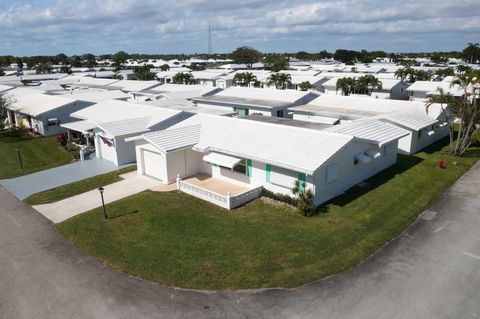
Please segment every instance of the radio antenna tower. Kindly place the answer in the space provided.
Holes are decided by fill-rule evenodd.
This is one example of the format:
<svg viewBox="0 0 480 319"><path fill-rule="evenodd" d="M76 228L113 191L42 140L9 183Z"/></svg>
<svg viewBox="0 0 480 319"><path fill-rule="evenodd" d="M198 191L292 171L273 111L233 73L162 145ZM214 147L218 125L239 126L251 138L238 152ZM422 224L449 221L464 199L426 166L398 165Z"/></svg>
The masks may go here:
<svg viewBox="0 0 480 319"><path fill-rule="evenodd" d="M212 54L212 46L211 31L211 27L210 20L209 18L208 29L208 55L211 56Z"/></svg>

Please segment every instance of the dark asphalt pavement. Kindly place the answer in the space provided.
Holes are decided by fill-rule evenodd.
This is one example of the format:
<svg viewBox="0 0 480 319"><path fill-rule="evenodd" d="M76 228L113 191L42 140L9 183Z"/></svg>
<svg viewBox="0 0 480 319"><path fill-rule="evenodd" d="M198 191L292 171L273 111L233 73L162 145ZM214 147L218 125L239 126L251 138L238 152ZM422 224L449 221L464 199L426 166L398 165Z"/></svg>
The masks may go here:
<svg viewBox="0 0 480 319"><path fill-rule="evenodd" d="M49 319L62 318L232 318L402 318L480 318L480 165L478 164L453 186L448 192L401 235L380 249L366 261L349 271L294 289L274 289L258 291L222 292L200 292L175 289L139 280L111 270L78 250L56 232L53 225L30 207L20 201L3 189L0 189L0 318L10 319L27 318Z"/></svg>

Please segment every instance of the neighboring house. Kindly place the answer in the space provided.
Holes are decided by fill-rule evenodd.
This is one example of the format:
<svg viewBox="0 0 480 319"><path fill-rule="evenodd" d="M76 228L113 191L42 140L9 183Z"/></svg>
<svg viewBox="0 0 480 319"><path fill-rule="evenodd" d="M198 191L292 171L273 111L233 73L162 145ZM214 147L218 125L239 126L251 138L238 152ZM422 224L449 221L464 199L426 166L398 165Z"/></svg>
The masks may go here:
<svg viewBox="0 0 480 319"><path fill-rule="evenodd" d="M136 142L138 173L157 178L166 184L177 181L177 186L180 190L209 201L226 208L232 208L261 195L262 187L274 192L292 196L292 190L295 181L299 179L301 190L310 189L314 192L314 205L317 206L392 165L396 163L398 139L409 133L391 124L373 120L369 122L367 128L352 128L341 133L330 132L240 119L214 116L201 116L200 123L191 118L180 125L162 131L146 133L128 140ZM186 125L191 121L192 125Z"/></svg>
<svg viewBox="0 0 480 319"><path fill-rule="evenodd" d="M431 96L438 96L440 93L440 89L444 91L445 94L449 94L453 96L460 96L464 93L462 89L457 85L451 85L452 82L447 80L439 82L437 81L417 81L412 84L407 88L407 92L409 92L411 100L415 100L422 101L427 100Z"/></svg>
<svg viewBox="0 0 480 319"><path fill-rule="evenodd" d="M287 108L294 106L308 103L319 96L312 92L305 92L289 90L272 90L256 88L231 87L212 95L192 98L198 107L221 110L228 110L237 113L238 116L246 116L250 114L262 114L268 116L287 117Z"/></svg>
<svg viewBox="0 0 480 319"><path fill-rule="evenodd" d="M71 116L81 120L64 126L69 129L85 135L89 147L94 146L94 150L97 158L102 158L112 162L116 165L122 165L128 163L135 162L135 147L133 143L124 142L126 138L153 130L162 130L185 119L192 115L179 110L175 110L114 100L99 103L72 114Z"/></svg>
<svg viewBox="0 0 480 319"><path fill-rule="evenodd" d="M409 154L417 152L427 146L449 134L449 124L452 120L449 108L436 103L432 104L427 108L424 102L414 101L388 100L375 99L370 97L323 95L308 104L290 108L293 113L293 118L299 120L330 124L336 124L366 119L376 119L394 124L408 131L410 134L399 140L399 148L400 152Z"/></svg>
<svg viewBox="0 0 480 319"><path fill-rule="evenodd" d="M381 79L382 84L382 88L380 90L376 89L373 90L370 96L374 98L382 99L403 100L409 100L409 95L407 91L408 84L404 82L399 80L389 79Z"/></svg>
<svg viewBox="0 0 480 319"><path fill-rule="evenodd" d="M68 123L76 120L69 115L72 113L78 111L92 104L90 103L65 97L48 95L35 90L21 89L17 89L8 91L8 95L12 102L8 109L7 116L9 124L15 127L22 127L30 129L35 132L44 136L52 136L66 131L60 124Z"/></svg>
<svg viewBox="0 0 480 319"><path fill-rule="evenodd" d="M113 76L117 78L117 79L126 80L136 80L137 78L135 71L136 70L128 69L126 70L121 70L119 71Z"/></svg>
<svg viewBox="0 0 480 319"><path fill-rule="evenodd" d="M157 81L152 80L152 81L127 80L121 80L116 82L115 82L106 86L105 88L110 90L111 89L115 89L120 90L126 92L140 92L149 90L161 85L161 83Z"/></svg>

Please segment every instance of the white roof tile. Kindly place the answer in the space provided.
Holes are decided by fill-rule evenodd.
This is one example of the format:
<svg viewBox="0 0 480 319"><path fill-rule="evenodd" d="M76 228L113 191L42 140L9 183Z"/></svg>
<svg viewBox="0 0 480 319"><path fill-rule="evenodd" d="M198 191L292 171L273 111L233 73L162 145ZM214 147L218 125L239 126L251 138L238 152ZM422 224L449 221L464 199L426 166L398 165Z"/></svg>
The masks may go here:
<svg viewBox="0 0 480 319"><path fill-rule="evenodd" d="M370 142L378 143L380 146L400 138L409 134L409 132L392 124L386 123L373 119L363 119L333 126L324 130L325 131L339 133L347 135Z"/></svg>
<svg viewBox="0 0 480 319"><path fill-rule="evenodd" d="M199 124L195 125L176 128L159 131L143 134L143 138L164 152L167 152L187 147L190 147L198 143L200 134L200 125Z"/></svg>
<svg viewBox="0 0 480 319"><path fill-rule="evenodd" d="M306 129L239 119L222 117L204 116L202 122L199 143L194 147L203 150L217 151L239 157L257 160L300 172L311 174L333 155L353 139L353 137L345 135L316 130Z"/></svg>

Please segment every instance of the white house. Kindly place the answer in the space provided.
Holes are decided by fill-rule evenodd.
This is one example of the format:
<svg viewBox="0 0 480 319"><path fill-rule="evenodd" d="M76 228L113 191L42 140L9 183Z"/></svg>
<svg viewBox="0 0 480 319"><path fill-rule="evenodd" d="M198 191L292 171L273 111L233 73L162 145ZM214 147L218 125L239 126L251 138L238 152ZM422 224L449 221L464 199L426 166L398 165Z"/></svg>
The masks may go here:
<svg viewBox="0 0 480 319"><path fill-rule="evenodd" d="M191 118L177 126L161 131L147 133L127 140L136 142L138 173L152 176L167 184L176 181L180 190L209 201L226 208L234 208L260 195L262 187L274 192L290 195L295 180L300 180L301 190L310 189L314 192L314 204L317 206L392 165L396 162L398 139L409 133L404 130L391 124L373 120L369 122L367 128L357 127L346 129L341 133L303 128L232 118L213 116L200 116Z"/></svg>
<svg viewBox="0 0 480 319"><path fill-rule="evenodd" d="M76 120L69 115L72 113L80 110L90 105L90 103L60 96L54 96L45 94L36 90L20 88L8 91L6 96L13 102L8 106L7 119L7 123L15 127L22 127L30 129L44 136L51 136L65 132L65 128L59 125Z"/></svg>
<svg viewBox="0 0 480 319"><path fill-rule="evenodd" d="M394 124L408 131L410 134L399 140L399 148L400 152L409 154L417 152L427 146L449 134L449 124L451 121L451 115L448 107L433 103L427 108L424 102L381 99L375 99L370 97L323 95L308 104L294 107L290 109L293 113L293 118L299 120L331 124L336 124L365 119L375 119Z"/></svg>
<svg viewBox="0 0 480 319"><path fill-rule="evenodd" d="M408 100L409 96L407 91L408 85L404 82L399 80L393 79L378 79L382 84L382 89L374 89L372 93L371 92L371 97L382 99L387 99ZM321 91L327 94L342 95L342 91L337 89L336 85L338 80L343 77L335 77L331 78L327 81L322 82L320 90ZM356 78L363 75L365 75L356 73L356 76L352 77Z"/></svg>
<svg viewBox="0 0 480 319"><path fill-rule="evenodd" d="M193 114L188 114L180 110L175 110L115 100L110 100L96 104L72 114L71 116L81 120L64 125L64 127L85 135L87 143L86 147L93 147L97 158L102 158L112 162L116 165L121 165L134 162L136 160L134 143L125 142L126 138L153 130L162 130L191 116Z"/></svg>
<svg viewBox="0 0 480 319"><path fill-rule="evenodd" d="M307 92L288 90L272 90L257 88L232 87L209 96L196 97L192 99L199 107L212 109L227 110L235 112L239 116L246 116L250 114L262 114L268 116L287 117L287 108L292 106L305 104L315 99L318 95L312 92Z"/></svg>
<svg viewBox="0 0 480 319"><path fill-rule="evenodd" d="M411 100L423 101L427 99L431 96L438 96L440 93L440 89L444 91L445 94L449 94L453 96L460 96L464 93L462 89L457 85L452 86L450 81L417 81L412 84L407 88L407 92L409 92Z"/></svg>

